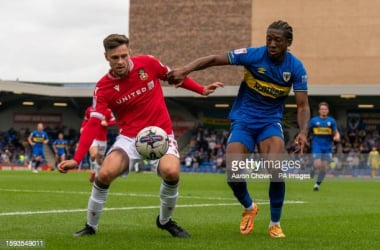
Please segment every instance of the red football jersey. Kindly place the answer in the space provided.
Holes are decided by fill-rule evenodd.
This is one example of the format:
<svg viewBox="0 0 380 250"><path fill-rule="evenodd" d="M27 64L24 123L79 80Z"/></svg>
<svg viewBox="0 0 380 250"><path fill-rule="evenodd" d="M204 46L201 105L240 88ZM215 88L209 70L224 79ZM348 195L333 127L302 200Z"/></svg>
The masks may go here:
<svg viewBox="0 0 380 250"><path fill-rule="evenodd" d="M102 125L97 132L96 135L95 139L101 141L107 141L107 127L116 124L116 120L115 117L112 112L111 109L108 108L106 111L104 118L107 124L107 126L104 126ZM84 128L88 122L90 118L90 115L94 107L90 106L86 109L85 113L81 126L81 130L82 132Z"/></svg>
<svg viewBox="0 0 380 250"><path fill-rule="evenodd" d="M170 68L160 63L157 59L151 56L137 56L130 59L130 71L128 76L119 79L114 77L109 73L102 78L97 84L94 92L93 107L94 111L103 115L108 107L114 112L118 119L118 125L120 129L120 134L131 137L135 137L142 128L149 126L158 126L165 130L168 134L172 134L172 125L163 94L163 91L159 79L164 80Z"/></svg>
<svg viewBox="0 0 380 250"><path fill-rule="evenodd" d="M157 126L165 130L168 134L172 134L172 125L168 110L164 98L160 80L165 80L166 76L169 71L168 67L164 65L157 59L151 56L144 55L142 56L131 57L130 62L130 70L127 76L120 78L114 77L110 72L101 78L96 85L93 96L92 112L90 114L90 119L85 129L85 133L82 132L78 149L74 157L77 162L82 160L90 145L96 132L100 125L100 121L104 119L108 108L110 108L117 118L117 123L120 130L120 134L130 137L135 137L142 128L149 126Z"/></svg>

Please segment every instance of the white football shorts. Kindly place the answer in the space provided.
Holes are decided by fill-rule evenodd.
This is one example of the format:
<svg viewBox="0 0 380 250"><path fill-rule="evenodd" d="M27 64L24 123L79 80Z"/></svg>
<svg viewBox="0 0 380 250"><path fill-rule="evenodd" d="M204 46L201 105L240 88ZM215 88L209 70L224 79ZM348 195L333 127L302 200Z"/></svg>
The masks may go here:
<svg viewBox="0 0 380 250"><path fill-rule="evenodd" d="M127 172L133 171L133 169L134 165L138 162L143 161L142 157L141 156L137 151L135 145L135 138L122 135L117 136L117 137L115 142L107 153L108 154L114 150L115 148L119 148L123 150L128 155L129 159L129 171L127 171L122 175L125 176L129 173ZM178 149L177 142L173 134L169 134L171 135L168 135L169 139L169 146L168 150L166 154L170 154L175 156L179 158L180 157ZM157 168L159 161L160 160L149 160L149 162L155 170Z"/></svg>
<svg viewBox="0 0 380 250"><path fill-rule="evenodd" d="M91 147L97 147L98 149L98 154L100 155L104 155L106 151L107 145L107 141L102 141L94 139L91 145Z"/></svg>

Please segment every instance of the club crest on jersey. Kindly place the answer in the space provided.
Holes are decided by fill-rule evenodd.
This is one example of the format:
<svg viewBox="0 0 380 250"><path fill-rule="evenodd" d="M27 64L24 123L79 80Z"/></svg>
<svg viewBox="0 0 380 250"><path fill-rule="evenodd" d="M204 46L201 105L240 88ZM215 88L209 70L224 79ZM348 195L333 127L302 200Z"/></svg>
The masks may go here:
<svg viewBox="0 0 380 250"><path fill-rule="evenodd" d="M120 90L119 84L118 84L114 86L114 89L119 92Z"/></svg>
<svg viewBox="0 0 380 250"><path fill-rule="evenodd" d="M147 80L148 79L148 75L143 68L141 69L139 69L138 72L140 80Z"/></svg>
<svg viewBox="0 0 380 250"><path fill-rule="evenodd" d="M283 78L285 82L288 82L289 81L291 77L291 73L289 72L283 72Z"/></svg>
<svg viewBox="0 0 380 250"><path fill-rule="evenodd" d="M327 122L327 126L331 127L331 122Z"/></svg>

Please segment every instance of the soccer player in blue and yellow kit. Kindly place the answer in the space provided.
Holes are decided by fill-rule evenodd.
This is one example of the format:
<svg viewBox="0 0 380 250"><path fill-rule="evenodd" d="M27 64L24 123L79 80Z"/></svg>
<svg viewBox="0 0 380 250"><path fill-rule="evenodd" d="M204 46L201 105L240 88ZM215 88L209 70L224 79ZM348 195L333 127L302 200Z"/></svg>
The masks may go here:
<svg viewBox="0 0 380 250"><path fill-rule="evenodd" d="M66 160L66 153L68 149L68 143L66 139L64 139L64 136L62 132L61 131L58 135L58 138L55 140L54 141L52 146L55 153L55 169L59 162Z"/></svg>
<svg viewBox="0 0 380 250"><path fill-rule="evenodd" d="M312 136L311 142L312 142L311 146L313 158L313 162L312 177L315 170L319 170L318 177L313 189L315 191L319 191L320 186L325 176L332 158L332 143L340 141L340 136L335 119L329 116L329 105L325 102L321 102L319 105L319 116L316 116L311 119L309 125L310 132Z"/></svg>
<svg viewBox="0 0 380 250"><path fill-rule="evenodd" d="M32 132L28 138L28 142L32 147L32 158L33 172L36 173L38 172L38 168L41 162L45 159L44 152L44 144L47 144L49 140L48 141L48 136L46 132L44 131L44 127L42 123L38 123L37 125L37 129Z"/></svg>
<svg viewBox="0 0 380 250"><path fill-rule="evenodd" d="M244 65L244 78L229 116L232 123L227 148L227 154L241 155L252 153L257 145L261 154L278 156L285 153L284 139L281 122L283 115L284 103L292 87L295 93L295 101L297 105L297 120L300 131L295 140L302 150L307 142L308 124L310 117L310 111L307 92L307 74L302 62L290 53L288 49L293 40L293 29L287 22L279 20L269 25L266 36L266 46L245 48L230 51L225 54L202 57L195 60L182 68L176 69L169 73L170 78L177 81L177 87L182 84L181 80L187 75L193 71L204 69L212 66L227 65ZM246 181L235 182L227 180L235 196L244 208L240 228L240 234L248 234L254 229L254 219L258 211L258 207L249 194ZM283 180L270 181L269 191L271 220L269 226L269 236L275 238L281 238L285 237L280 225L280 221L285 193L285 184ZM230 168L231 162L226 166Z"/></svg>

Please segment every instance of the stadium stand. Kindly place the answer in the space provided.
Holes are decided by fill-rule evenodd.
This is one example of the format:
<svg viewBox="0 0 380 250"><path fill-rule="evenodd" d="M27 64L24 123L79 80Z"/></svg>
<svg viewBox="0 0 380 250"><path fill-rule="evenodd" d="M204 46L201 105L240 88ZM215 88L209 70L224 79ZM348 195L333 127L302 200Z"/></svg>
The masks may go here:
<svg viewBox="0 0 380 250"><path fill-rule="evenodd" d="M181 134L187 138L183 143L186 144L182 149L181 154L181 168L183 172L193 172L224 173L226 165L226 158L225 152L228 135L228 128L219 128L203 126L199 121L199 125L185 131L181 128ZM373 146L380 148L380 136L378 130L352 129L348 127L341 129L342 138L340 142L334 145L334 150L333 161L331 164L329 174L337 176L369 176L371 170L367 164L367 156ZM26 168L31 158L31 148L27 141L30 131L28 128L21 128L17 130L12 127L7 130L0 131L0 166L9 165L14 165ZM79 131L65 127L55 127L47 126L45 130L48 133L50 141L49 148L52 153L51 143L56 138L58 133L62 131L69 143L68 159L73 155L77 141L79 137ZM286 147L290 157L297 157L293 155L294 150L293 137L285 136L286 140ZM304 170L307 171L311 168L311 159L310 150L308 149L302 160L304 161ZM117 135L117 130L114 129L109 131L108 138L108 145L111 146ZM140 171L150 171L150 165L146 162L140 167ZM84 169L88 168L88 163L86 159L80 166ZM54 162L47 162L51 167ZM287 129L285 133L287 136Z"/></svg>

